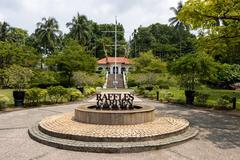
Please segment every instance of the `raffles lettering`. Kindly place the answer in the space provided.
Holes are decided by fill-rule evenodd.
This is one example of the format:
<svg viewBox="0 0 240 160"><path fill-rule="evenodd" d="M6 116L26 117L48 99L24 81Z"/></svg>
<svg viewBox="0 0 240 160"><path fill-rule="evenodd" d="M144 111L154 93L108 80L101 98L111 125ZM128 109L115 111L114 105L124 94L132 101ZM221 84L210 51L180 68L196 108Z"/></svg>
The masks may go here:
<svg viewBox="0 0 240 160"><path fill-rule="evenodd" d="M118 93L120 94L114 93L110 93L108 94L96 94L97 106L98 109L131 109L133 108L133 104L134 96L133 94L124 94Z"/></svg>

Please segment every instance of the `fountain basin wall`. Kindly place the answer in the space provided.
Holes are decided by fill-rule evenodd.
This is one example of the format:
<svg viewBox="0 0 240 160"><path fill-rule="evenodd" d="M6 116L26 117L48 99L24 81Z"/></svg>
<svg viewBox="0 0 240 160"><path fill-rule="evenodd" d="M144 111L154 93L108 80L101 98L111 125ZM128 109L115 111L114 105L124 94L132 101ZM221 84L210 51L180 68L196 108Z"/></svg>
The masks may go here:
<svg viewBox="0 0 240 160"><path fill-rule="evenodd" d="M74 119L79 122L91 124L108 125L131 125L145 123L154 121L155 117L155 116L154 112L155 108L150 106L146 106L136 107L136 109L130 110L101 110L93 109L92 106L81 106L77 108L76 107L74 115Z"/></svg>

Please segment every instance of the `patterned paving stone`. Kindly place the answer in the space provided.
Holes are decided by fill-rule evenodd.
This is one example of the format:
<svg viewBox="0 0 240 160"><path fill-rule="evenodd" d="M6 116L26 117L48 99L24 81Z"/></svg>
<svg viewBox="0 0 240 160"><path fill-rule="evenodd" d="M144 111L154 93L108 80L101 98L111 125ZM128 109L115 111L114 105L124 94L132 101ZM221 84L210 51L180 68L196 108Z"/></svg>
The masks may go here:
<svg viewBox="0 0 240 160"><path fill-rule="evenodd" d="M141 124L133 125L101 125L89 124L77 122L73 120L73 113L67 113L58 115L48 117L39 122L39 128L42 132L47 134L53 136L61 138L77 140L86 141L110 141L108 142L116 141L120 142L127 141L125 142L134 141L141 141L152 140L171 136L183 133L189 126L189 122L187 120L178 118L168 117L158 117L155 121Z"/></svg>
<svg viewBox="0 0 240 160"><path fill-rule="evenodd" d="M139 142L89 142L81 141L66 139L59 138L48 135L40 131L38 125L36 125L31 128L28 131L31 138L41 143L57 148L69 150L79 151L86 152L107 153L122 153L139 152L152 150L164 148L183 142L190 139L194 137L198 134L198 130L197 130L193 128L188 128L184 133L177 135L159 139L158 140L154 140Z"/></svg>

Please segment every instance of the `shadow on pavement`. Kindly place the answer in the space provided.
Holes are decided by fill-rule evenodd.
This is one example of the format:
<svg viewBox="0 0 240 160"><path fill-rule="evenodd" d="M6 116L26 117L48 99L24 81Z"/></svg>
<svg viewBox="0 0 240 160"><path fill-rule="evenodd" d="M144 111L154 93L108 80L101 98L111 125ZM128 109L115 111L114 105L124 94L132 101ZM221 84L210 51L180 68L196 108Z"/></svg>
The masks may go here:
<svg viewBox="0 0 240 160"><path fill-rule="evenodd" d="M156 107L157 109L157 114L160 115L171 115L184 118L190 121L191 125L200 129L200 133L198 137L197 138L202 140L206 139L210 141L214 144L219 148L224 149L228 149L240 147L240 117L235 116L227 115L223 113L206 111L195 109L193 109L186 107L174 105L169 105L165 104L167 105L161 105Z"/></svg>

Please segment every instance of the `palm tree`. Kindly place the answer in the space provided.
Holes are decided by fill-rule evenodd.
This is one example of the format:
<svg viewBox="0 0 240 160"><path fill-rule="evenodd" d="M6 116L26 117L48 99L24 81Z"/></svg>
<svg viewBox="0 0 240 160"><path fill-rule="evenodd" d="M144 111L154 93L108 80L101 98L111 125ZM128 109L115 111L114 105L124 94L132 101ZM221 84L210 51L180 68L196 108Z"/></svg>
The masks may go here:
<svg viewBox="0 0 240 160"><path fill-rule="evenodd" d="M179 1L178 4L177 8L173 7L170 8L171 11L172 9L173 13L174 11L175 17L173 17L169 18L170 26L174 26L174 28L178 31L179 35L180 45L180 54L181 56L182 44L181 45L182 38L182 31L185 30L189 30L190 26L185 24L179 20L178 20L177 16L178 14L181 10L183 6L183 5L182 1Z"/></svg>
<svg viewBox="0 0 240 160"><path fill-rule="evenodd" d="M66 25L70 30L70 34L69 32L70 37L76 40L81 44L86 44L91 38L91 27L90 23L85 15L80 15L78 12L76 17L75 15L72 20L73 21L66 24Z"/></svg>
<svg viewBox="0 0 240 160"><path fill-rule="evenodd" d="M49 17L48 19L44 17L41 22L37 23L37 29L35 30L35 34L37 39L41 45L44 50L43 54L47 55L54 51L56 44L59 40L59 35L61 35L61 31L59 29L58 23L56 19L54 18ZM41 62L41 68L43 67L42 64L43 57L42 55Z"/></svg>
<svg viewBox="0 0 240 160"><path fill-rule="evenodd" d="M0 39L1 41L5 41L7 38L8 33L10 30L10 25L6 22L5 21L2 23L0 23Z"/></svg>

